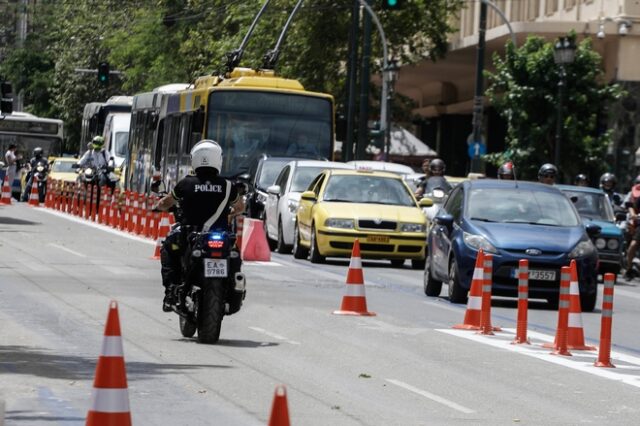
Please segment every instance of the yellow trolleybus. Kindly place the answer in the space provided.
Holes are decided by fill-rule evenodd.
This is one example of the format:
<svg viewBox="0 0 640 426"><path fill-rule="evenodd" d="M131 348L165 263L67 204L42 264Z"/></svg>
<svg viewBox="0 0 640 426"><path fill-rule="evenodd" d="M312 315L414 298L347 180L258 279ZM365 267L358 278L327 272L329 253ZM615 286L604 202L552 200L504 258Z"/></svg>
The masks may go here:
<svg viewBox="0 0 640 426"><path fill-rule="evenodd" d="M177 181L189 173L190 163L189 153L193 145L202 139L213 139L223 147L223 176L233 178L248 172L258 159L264 156L287 156L320 159L332 159L334 149L334 101L332 95L308 91L296 80L276 77L273 71L236 68L225 77L207 76L198 78L195 83L183 90L158 91L134 96L129 144L129 156L126 162L125 188L140 192L148 192L154 175L162 179L166 190L170 190Z"/></svg>

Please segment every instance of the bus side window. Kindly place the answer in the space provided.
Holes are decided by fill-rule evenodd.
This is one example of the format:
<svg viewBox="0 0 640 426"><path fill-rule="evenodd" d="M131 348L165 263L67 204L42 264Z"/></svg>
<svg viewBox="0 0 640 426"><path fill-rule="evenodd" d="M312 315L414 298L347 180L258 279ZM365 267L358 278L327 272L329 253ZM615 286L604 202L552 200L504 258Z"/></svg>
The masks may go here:
<svg viewBox="0 0 640 426"><path fill-rule="evenodd" d="M164 137L164 129L165 119L159 121L158 128L158 135L156 139L156 144L154 152L154 168L159 171L163 155Z"/></svg>

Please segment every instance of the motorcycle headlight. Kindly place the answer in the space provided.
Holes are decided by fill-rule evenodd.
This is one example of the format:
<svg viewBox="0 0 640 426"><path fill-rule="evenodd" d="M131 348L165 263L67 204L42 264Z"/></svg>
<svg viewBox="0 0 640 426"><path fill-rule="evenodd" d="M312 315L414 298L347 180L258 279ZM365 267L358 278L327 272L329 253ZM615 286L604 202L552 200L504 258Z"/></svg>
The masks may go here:
<svg viewBox="0 0 640 426"><path fill-rule="evenodd" d="M400 228L402 232L424 232L425 230L425 226L424 224L416 223L402 223Z"/></svg>
<svg viewBox="0 0 640 426"><path fill-rule="evenodd" d="M595 252L596 248L590 239L586 239L579 242L573 249L569 254L569 258L577 258L587 256L592 254Z"/></svg>
<svg viewBox="0 0 640 426"><path fill-rule="evenodd" d="M44 171L44 167L43 166L39 166L36 168L37 172L42 172Z"/></svg>
<svg viewBox="0 0 640 426"><path fill-rule="evenodd" d="M353 229L354 227L354 221L355 220L351 219L330 218L326 220L325 221L324 225L327 227L331 227L345 229Z"/></svg>
<svg viewBox="0 0 640 426"><path fill-rule="evenodd" d="M605 248L607 243L606 244L606 240L603 238L597 238L595 242L595 245L597 249L601 250Z"/></svg>
<svg viewBox="0 0 640 426"><path fill-rule="evenodd" d="M288 200L287 205L287 207L290 212L290 213L295 214L297 211L299 204L300 203L296 200Z"/></svg>
<svg viewBox="0 0 640 426"><path fill-rule="evenodd" d="M485 238L482 236L468 233L464 231L463 235L463 239L466 245L471 248L478 250L482 249L484 252L493 253L497 253L497 249Z"/></svg>
<svg viewBox="0 0 640 426"><path fill-rule="evenodd" d="M609 239L607 242L607 248L611 250L617 250L619 247L619 241L616 239Z"/></svg>
<svg viewBox="0 0 640 426"><path fill-rule="evenodd" d="M92 169L88 168L86 170L85 168L84 174L87 176L91 176L93 172Z"/></svg>

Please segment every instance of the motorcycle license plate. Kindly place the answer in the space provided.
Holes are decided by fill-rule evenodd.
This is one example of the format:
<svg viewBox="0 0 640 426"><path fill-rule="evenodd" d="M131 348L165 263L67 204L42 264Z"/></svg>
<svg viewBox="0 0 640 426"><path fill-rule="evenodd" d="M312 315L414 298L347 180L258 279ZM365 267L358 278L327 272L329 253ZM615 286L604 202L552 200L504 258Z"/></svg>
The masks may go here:
<svg viewBox="0 0 640 426"><path fill-rule="evenodd" d="M227 259L204 259L204 276L207 278L212 278L227 277L228 274L227 269Z"/></svg>
<svg viewBox="0 0 640 426"><path fill-rule="evenodd" d="M544 281L555 281L556 279L556 271L550 270L531 270L530 268L529 273L529 279L531 280Z"/></svg>

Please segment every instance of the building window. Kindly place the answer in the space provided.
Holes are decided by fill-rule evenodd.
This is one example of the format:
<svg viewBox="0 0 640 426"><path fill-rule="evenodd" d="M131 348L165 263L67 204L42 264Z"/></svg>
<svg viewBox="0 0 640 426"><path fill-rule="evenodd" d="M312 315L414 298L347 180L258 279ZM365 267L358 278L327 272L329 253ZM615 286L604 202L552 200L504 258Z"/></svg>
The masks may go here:
<svg viewBox="0 0 640 426"><path fill-rule="evenodd" d="M532 21L539 17L540 7L540 0L524 0L525 6L525 11L524 21Z"/></svg>
<svg viewBox="0 0 640 426"><path fill-rule="evenodd" d="M545 5L545 14L547 15L551 15L558 11L558 0L546 0Z"/></svg>

